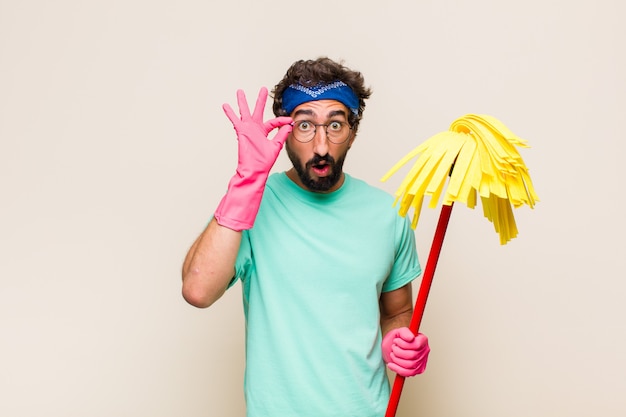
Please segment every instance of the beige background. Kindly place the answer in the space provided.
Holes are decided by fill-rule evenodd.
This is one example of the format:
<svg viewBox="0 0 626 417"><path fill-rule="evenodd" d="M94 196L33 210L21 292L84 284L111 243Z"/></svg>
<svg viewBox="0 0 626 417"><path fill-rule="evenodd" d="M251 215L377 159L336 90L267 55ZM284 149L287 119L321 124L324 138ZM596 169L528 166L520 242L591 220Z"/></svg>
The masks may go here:
<svg viewBox="0 0 626 417"><path fill-rule="evenodd" d="M616 417L626 415L626 362L623 204L626 106L624 3L618 0L570 1L542 0L320 1L316 2L248 1L84 1L0 0L0 416L106 417L243 416L243 320L238 286L208 311L187 306L180 295L180 265L188 247L207 222L235 168L236 146L232 128L220 109L222 102L235 103L235 89L244 88L253 96L261 85L272 87L295 59L328 55L362 71L374 91L345 169L393 193L401 176L381 185L379 178L404 154L466 112L495 115L533 147L521 151L542 200L534 211L525 207L515 211L521 235L504 247L480 210L455 207L422 328L431 337L432 353L427 374L406 382L398 415L440 417ZM415 235L425 264L438 210L427 210ZM276 170L287 168L288 160L282 155Z"/></svg>

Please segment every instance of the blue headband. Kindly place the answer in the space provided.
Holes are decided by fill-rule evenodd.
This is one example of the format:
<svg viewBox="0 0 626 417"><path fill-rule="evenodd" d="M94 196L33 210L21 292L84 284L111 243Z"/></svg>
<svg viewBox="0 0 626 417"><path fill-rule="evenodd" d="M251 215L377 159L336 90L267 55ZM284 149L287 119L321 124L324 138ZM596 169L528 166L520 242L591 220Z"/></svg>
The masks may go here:
<svg viewBox="0 0 626 417"><path fill-rule="evenodd" d="M312 87L308 87L298 84L293 84L286 88L282 96L283 103L283 108L289 115L298 106L306 102L320 100L336 100L343 104L355 114L358 114L359 106L359 100L350 87L342 81L336 81L328 84L320 83Z"/></svg>

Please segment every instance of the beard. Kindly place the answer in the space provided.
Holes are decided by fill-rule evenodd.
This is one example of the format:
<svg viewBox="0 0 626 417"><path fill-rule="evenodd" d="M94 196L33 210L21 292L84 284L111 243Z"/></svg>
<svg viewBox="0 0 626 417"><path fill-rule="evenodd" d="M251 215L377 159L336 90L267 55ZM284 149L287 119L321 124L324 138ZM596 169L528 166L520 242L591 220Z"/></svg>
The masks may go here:
<svg viewBox="0 0 626 417"><path fill-rule="evenodd" d="M286 146L287 153L300 180L307 189L314 192L327 192L337 184L342 177L342 170L347 151L340 155L336 161L330 154L324 156L316 155L304 164L301 163L297 155L292 150L287 141ZM310 171L313 166L319 165L322 161L330 167L330 175L323 177L319 177L315 179L310 175Z"/></svg>

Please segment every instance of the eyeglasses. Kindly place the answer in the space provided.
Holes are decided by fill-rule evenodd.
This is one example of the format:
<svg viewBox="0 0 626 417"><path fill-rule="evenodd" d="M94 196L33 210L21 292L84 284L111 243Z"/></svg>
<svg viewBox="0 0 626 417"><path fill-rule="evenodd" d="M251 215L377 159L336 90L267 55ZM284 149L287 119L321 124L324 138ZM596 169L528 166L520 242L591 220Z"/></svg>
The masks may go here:
<svg viewBox="0 0 626 417"><path fill-rule="evenodd" d="M347 122L333 121L327 124L315 124L307 120L302 120L292 122L293 129L292 133L294 138L301 143L307 143L314 139L318 127L324 127L327 139L332 143L338 145L347 141L350 135L351 127Z"/></svg>

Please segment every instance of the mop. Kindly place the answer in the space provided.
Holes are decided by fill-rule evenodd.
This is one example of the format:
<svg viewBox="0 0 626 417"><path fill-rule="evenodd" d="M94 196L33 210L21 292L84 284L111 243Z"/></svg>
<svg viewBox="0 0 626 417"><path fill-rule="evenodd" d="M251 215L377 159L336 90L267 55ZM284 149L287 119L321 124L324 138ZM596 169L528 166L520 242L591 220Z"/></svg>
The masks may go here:
<svg viewBox="0 0 626 417"><path fill-rule="evenodd" d="M429 208L436 208L442 199L442 207L432 244L409 327L414 334L418 333L454 202L460 202L473 209L480 197L484 216L493 224L502 246L519 235L512 208L517 208L525 204L532 209L539 200L536 194L526 167L516 147L528 147L527 142L514 134L501 122L492 116L468 114L453 121L448 131L439 133L428 139L404 157L384 175L381 181L386 181L413 158L418 158L396 191L394 205L399 204L399 215L404 216L413 208L412 228L416 229L425 195L430 197ZM404 382L404 377L396 374L385 417L395 416Z"/></svg>

